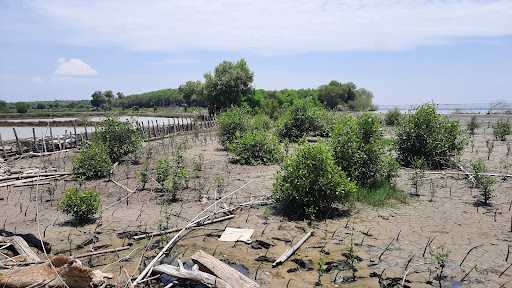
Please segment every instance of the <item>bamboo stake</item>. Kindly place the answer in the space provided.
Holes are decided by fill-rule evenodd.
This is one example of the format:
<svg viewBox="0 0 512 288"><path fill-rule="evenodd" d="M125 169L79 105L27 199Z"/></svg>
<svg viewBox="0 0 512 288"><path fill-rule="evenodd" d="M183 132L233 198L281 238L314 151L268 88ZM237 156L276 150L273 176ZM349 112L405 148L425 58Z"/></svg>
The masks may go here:
<svg viewBox="0 0 512 288"><path fill-rule="evenodd" d="M303 236L303 238L293 246L290 248L275 261L272 265L272 267L275 267L283 263L300 248L303 244L312 234L312 230L311 230Z"/></svg>

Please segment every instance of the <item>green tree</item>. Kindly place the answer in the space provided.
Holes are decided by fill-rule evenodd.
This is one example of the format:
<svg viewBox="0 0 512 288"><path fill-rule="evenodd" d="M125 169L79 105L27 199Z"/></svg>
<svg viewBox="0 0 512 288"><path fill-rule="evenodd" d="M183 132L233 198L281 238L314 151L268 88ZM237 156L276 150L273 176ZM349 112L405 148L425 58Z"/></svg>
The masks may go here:
<svg viewBox="0 0 512 288"><path fill-rule="evenodd" d="M6 101L0 100L0 112L8 112L9 108L8 109L8 105Z"/></svg>
<svg viewBox="0 0 512 288"><path fill-rule="evenodd" d="M106 99L102 92L100 91L95 91L91 96L92 100L91 101L91 105L97 109L99 109L103 107L106 103Z"/></svg>
<svg viewBox="0 0 512 288"><path fill-rule="evenodd" d="M330 84L320 86L318 89L318 97L320 101L327 107L333 109L340 105L344 104L350 101L353 101L356 97L356 86L353 82L346 83L342 83L334 80L328 83Z"/></svg>
<svg viewBox="0 0 512 288"><path fill-rule="evenodd" d="M203 84L199 81L187 81L186 83L179 86L178 91L187 105L190 105L195 102L199 102L203 100L204 96Z"/></svg>
<svg viewBox="0 0 512 288"><path fill-rule="evenodd" d="M125 97L124 93L120 92L117 92L116 95L118 99L124 99L126 96Z"/></svg>
<svg viewBox="0 0 512 288"><path fill-rule="evenodd" d="M17 114L18 113L23 113L21 114L28 112L30 105L28 103L22 102L16 102L15 106Z"/></svg>
<svg viewBox="0 0 512 288"><path fill-rule="evenodd" d="M366 111L375 110L375 106L372 103L373 97L374 97L372 92L364 88L360 88L355 91L355 98L348 103L351 110L360 111Z"/></svg>
<svg viewBox="0 0 512 288"><path fill-rule="evenodd" d="M142 146L142 139L138 130L130 122L123 122L115 118L109 116L103 121L101 123L96 132L96 140L101 142L107 148L109 157L113 163L117 162L126 156L139 150Z"/></svg>
<svg viewBox="0 0 512 288"><path fill-rule="evenodd" d="M73 187L66 190L62 199L59 203L59 208L65 213L73 216L75 221L79 223L85 223L93 218L96 213L99 212L101 205L101 199L100 194L93 189L80 189Z"/></svg>
<svg viewBox="0 0 512 288"><path fill-rule="evenodd" d="M243 98L248 97L253 91L252 83L253 83L254 74L249 68L245 60L242 59L235 63L229 61L225 61L216 66L213 72L205 74L205 91L209 107L217 110L240 104Z"/></svg>
<svg viewBox="0 0 512 288"><path fill-rule="evenodd" d="M107 110L111 110L114 97L114 95L112 91L110 90L106 90L108 91L103 92L103 97L104 95L106 103L105 101L106 108Z"/></svg>

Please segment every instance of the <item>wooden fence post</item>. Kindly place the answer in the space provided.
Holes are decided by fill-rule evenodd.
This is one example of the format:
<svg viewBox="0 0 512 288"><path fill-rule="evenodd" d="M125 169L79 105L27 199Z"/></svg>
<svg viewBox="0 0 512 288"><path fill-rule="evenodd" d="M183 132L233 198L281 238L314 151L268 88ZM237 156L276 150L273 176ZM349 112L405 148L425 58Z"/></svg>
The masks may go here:
<svg viewBox="0 0 512 288"><path fill-rule="evenodd" d="M16 142L17 150L17 154L21 154L22 153L21 148L21 147L17 133L15 128L13 126L13 130Z"/></svg>
<svg viewBox="0 0 512 288"><path fill-rule="evenodd" d="M0 145L2 146L2 150L4 159L7 159L7 156L3 140L1 134L0 135Z"/></svg>

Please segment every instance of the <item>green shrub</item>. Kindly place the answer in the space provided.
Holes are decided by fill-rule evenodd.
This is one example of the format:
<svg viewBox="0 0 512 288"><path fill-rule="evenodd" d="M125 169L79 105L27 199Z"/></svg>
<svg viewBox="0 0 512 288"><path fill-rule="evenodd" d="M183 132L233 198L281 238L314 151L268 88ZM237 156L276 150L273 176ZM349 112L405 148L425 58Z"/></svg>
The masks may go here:
<svg viewBox="0 0 512 288"><path fill-rule="evenodd" d="M165 159L162 159L157 162L156 173L156 181L162 186L163 186L165 182L169 177L171 174L171 164L169 160Z"/></svg>
<svg viewBox="0 0 512 288"><path fill-rule="evenodd" d="M16 112L22 114L27 113L30 108L30 105L28 103L22 102L16 102L15 104Z"/></svg>
<svg viewBox="0 0 512 288"><path fill-rule="evenodd" d="M99 193L92 189L80 189L73 187L67 189L64 193L62 200L59 203L59 208L65 213L73 216L76 221L80 223L86 222L92 219L99 210L101 205L101 199Z"/></svg>
<svg viewBox="0 0 512 288"><path fill-rule="evenodd" d="M284 113L278 120L278 131L280 138L289 140L292 142L296 142L305 136L314 132L319 132L321 128L319 116L319 108L315 106L311 101L299 101L287 109Z"/></svg>
<svg viewBox="0 0 512 288"><path fill-rule="evenodd" d="M251 114L250 109L243 107L234 107L225 112L221 114L217 117L217 125L219 129L219 135L220 141L224 148L225 148L239 135L250 129L250 123L249 119Z"/></svg>
<svg viewBox="0 0 512 288"><path fill-rule="evenodd" d="M496 140L505 141L506 141L506 137L512 133L512 127L510 121L510 119L499 119L495 124L493 128L494 132L494 137L495 135Z"/></svg>
<svg viewBox="0 0 512 288"><path fill-rule="evenodd" d="M479 160L471 161L471 172L474 182L475 187L479 189L481 198L479 204L486 206L490 205L490 200L494 197L493 193L494 189L495 180L492 176L486 175L487 169L483 161Z"/></svg>
<svg viewBox="0 0 512 288"><path fill-rule="evenodd" d="M473 136L475 135L476 131L480 126L480 124L478 121L477 116L473 115L474 116L471 116L470 120L468 123L467 127L470 135Z"/></svg>
<svg viewBox="0 0 512 288"><path fill-rule="evenodd" d="M102 142L108 150L108 154L112 162L117 162L126 156L139 150L142 146L142 139L138 130L129 122L123 122L113 117L109 116L105 120L101 122L99 127L95 134L96 140Z"/></svg>
<svg viewBox="0 0 512 288"><path fill-rule="evenodd" d="M279 162L283 156L283 149L276 136L271 133L259 130L245 132L228 146L228 151L234 154L237 162L244 165L273 164Z"/></svg>
<svg viewBox="0 0 512 288"><path fill-rule="evenodd" d="M393 184L389 182L382 182L368 188L364 187L356 190L355 193L351 194L351 201L355 202L359 202L375 207L382 207L388 204L393 201L401 203L407 203L407 196L401 191Z"/></svg>
<svg viewBox="0 0 512 288"><path fill-rule="evenodd" d="M388 111L385 115L384 121L387 126L396 126L399 122L401 118L401 113L399 109L398 108L394 108L394 109Z"/></svg>
<svg viewBox="0 0 512 288"><path fill-rule="evenodd" d="M415 113L404 117L398 126L396 143L398 160L407 167L411 167L414 161L419 158L423 158L428 168L439 169L449 166L451 158L460 155L466 143L466 141L458 122L450 120L445 116L438 114L434 104L426 104L419 107Z"/></svg>
<svg viewBox="0 0 512 288"><path fill-rule="evenodd" d="M78 155L73 159L73 174L75 178L83 180L96 179L106 177L110 175L112 167L112 163L109 157L108 152L106 148L102 143L97 141L93 141L93 142L84 147L80 150Z"/></svg>
<svg viewBox="0 0 512 288"><path fill-rule="evenodd" d="M335 163L330 150L326 144L320 143L316 144L306 144L300 147L289 157L285 161L277 175L273 185L273 199L280 204L286 214L296 216L321 217L330 208L336 203L343 203L348 199L348 195L355 192L356 188L356 184L350 181Z"/></svg>
<svg viewBox="0 0 512 288"><path fill-rule="evenodd" d="M367 187L381 181L387 181L394 177L398 168L396 161L391 157L388 156L382 130L382 125L379 118L373 114L365 113L358 117L358 118L348 115L339 120L331 133L330 144L333 150L334 156L336 163L347 175L351 179L357 182L359 185Z"/></svg>

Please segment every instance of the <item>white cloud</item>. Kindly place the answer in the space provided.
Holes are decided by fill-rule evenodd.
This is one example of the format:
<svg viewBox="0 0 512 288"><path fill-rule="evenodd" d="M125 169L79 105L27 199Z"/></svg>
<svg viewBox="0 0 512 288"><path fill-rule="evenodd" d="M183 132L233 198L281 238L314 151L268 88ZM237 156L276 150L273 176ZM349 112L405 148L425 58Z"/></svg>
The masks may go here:
<svg viewBox="0 0 512 288"><path fill-rule="evenodd" d="M95 70L88 64L79 59L71 58L72 59L60 58L57 61L58 66L55 72L58 76L94 76L98 75L97 71Z"/></svg>
<svg viewBox="0 0 512 288"><path fill-rule="evenodd" d="M265 53L289 52L364 50L396 50L428 45L447 44L462 38L512 35L512 1L508 0L359 0L332 1L326 0L218 0L214 1L202 0L158 0L142 3L138 0L80 1L59 0L35 0L33 7L57 26L68 28L71 36L64 40L83 45L117 45L135 50L172 51L201 50L252 50Z"/></svg>

